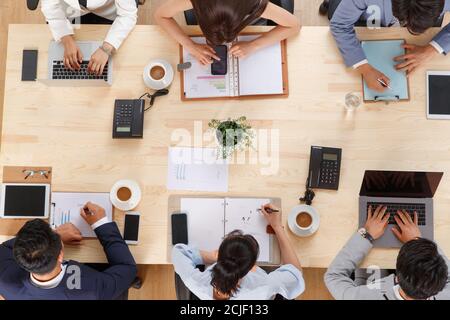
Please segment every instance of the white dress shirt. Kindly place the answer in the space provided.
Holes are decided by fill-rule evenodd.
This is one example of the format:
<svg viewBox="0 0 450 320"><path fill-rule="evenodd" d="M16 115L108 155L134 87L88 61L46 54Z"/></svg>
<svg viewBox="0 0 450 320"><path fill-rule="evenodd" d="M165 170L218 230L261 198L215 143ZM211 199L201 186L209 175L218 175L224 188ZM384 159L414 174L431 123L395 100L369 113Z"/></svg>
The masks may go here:
<svg viewBox="0 0 450 320"><path fill-rule="evenodd" d="M305 283L301 271L289 264L290 265L283 265L274 271L268 274L262 269L257 267L255 271L251 271L242 279L237 292L230 300L272 300L278 293L287 299L294 299L305 291ZM204 263L198 249L181 244L178 244L173 247L172 254L172 260L175 271L181 278L186 287L201 300L213 300L213 288L211 284L211 271L214 265L209 266L203 273L195 267Z"/></svg>
<svg viewBox="0 0 450 320"><path fill-rule="evenodd" d="M74 26L70 20L89 13L92 13L107 19L114 21L104 41L109 43L117 50L135 26L137 21L137 9L135 0L87 0L87 8L81 8L79 4L78 0L42 0L41 9L48 23L55 41L60 41L62 37L74 34Z"/></svg>

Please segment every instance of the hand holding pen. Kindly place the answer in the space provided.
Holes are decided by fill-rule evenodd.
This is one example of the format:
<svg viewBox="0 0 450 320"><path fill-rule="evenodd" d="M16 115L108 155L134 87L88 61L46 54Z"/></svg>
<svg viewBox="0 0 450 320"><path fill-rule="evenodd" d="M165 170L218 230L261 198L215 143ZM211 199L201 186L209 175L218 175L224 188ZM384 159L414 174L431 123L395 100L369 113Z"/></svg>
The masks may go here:
<svg viewBox="0 0 450 320"><path fill-rule="evenodd" d="M87 202L80 210L80 214L85 221L90 225L92 225L101 219L105 217L106 217L105 210L101 207L97 205L90 202Z"/></svg>
<svg viewBox="0 0 450 320"><path fill-rule="evenodd" d="M263 206L258 210L263 214L263 215L266 219L269 225L275 230L282 228L281 216L281 212L279 208L276 207L272 204L267 204Z"/></svg>

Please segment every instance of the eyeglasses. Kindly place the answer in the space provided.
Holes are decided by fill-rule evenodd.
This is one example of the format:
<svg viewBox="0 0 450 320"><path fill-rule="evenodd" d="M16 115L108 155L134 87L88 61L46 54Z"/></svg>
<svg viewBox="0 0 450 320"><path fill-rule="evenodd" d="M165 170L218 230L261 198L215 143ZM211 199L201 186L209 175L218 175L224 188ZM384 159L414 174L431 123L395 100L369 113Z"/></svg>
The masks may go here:
<svg viewBox="0 0 450 320"><path fill-rule="evenodd" d="M30 170L26 169L22 171L25 175L25 180L31 177L34 177L36 174L40 176L41 177L45 177L46 179L50 178L47 176L52 172L49 170Z"/></svg>

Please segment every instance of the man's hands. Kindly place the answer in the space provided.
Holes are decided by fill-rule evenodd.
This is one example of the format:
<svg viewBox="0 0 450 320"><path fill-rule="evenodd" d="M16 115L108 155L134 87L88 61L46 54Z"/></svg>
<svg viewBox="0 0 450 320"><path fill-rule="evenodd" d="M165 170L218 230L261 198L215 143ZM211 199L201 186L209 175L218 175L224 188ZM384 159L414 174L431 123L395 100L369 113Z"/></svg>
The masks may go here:
<svg viewBox="0 0 450 320"><path fill-rule="evenodd" d="M83 59L82 53L81 52L72 35L68 35L61 38L61 41L64 46L64 63L65 67L71 70L78 70Z"/></svg>
<svg viewBox="0 0 450 320"><path fill-rule="evenodd" d="M398 227L392 227L392 231L401 242L404 243L408 242L411 240L421 237L421 232L418 226L418 216L416 212L414 212L414 221L408 212L404 210L397 212L397 216L394 217Z"/></svg>
<svg viewBox="0 0 450 320"><path fill-rule="evenodd" d="M212 63L214 59L218 61L220 61L220 59L213 48L206 44L200 44L192 42L189 46L185 47L191 54L193 56L203 65L207 65Z"/></svg>
<svg viewBox="0 0 450 320"><path fill-rule="evenodd" d="M101 75L108 61L109 57L109 55L103 50L99 48L92 55L88 65L88 72L98 75ZM110 44L104 41L103 45L103 49L104 47L108 52L112 52L115 48Z"/></svg>
<svg viewBox="0 0 450 320"><path fill-rule="evenodd" d="M281 228L282 228L282 223L281 219L282 215L280 209L271 204L267 204L261 207L261 212L266 219L269 225L275 230ZM276 212L268 213L267 209L275 210L279 210Z"/></svg>
<svg viewBox="0 0 450 320"><path fill-rule="evenodd" d="M368 210L368 218L365 225L366 230L375 240L380 238L384 233L387 227L389 220L390 214L388 213L386 214L387 207L379 206L374 213L371 205Z"/></svg>
<svg viewBox="0 0 450 320"><path fill-rule="evenodd" d="M91 226L103 218L106 217L105 210L101 207L97 205L90 202L89 202L84 206L86 207L80 209L80 214L85 221ZM84 209L85 208L90 212L86 213Z"/></svg>
<svg viewBox="0 0 450 320"><path fill-rule="evenodd" d="M241 59L246 57L258 49L256 45L252 42L250 41L246 41L244 42L238 42L232 45L230 52L233 56Z"/></svg>
<svg viewBox="0 0 450 320"><path fill-rule="evenodd" d="M395 62L402 62L395 66L397 70L401 70L406 71L407 76L408 75L412 74L415 69L423 63L430 59L439 53L433 46L429 44L425 46L420 46L408 44L404 44L403 46L408 52L404 55L393 58Z"/></svg>
<svg viewBox="0 0 450 320"><path fill-rule="evenodd" d="M358 67L357 69L363 77L363 78L367 85L369 89L374 90L378 92L382 92L386 90L388 88L384 86L377 80L382 80L385 84L390 85L390 79L385 75L370 65L370 64L366 63Z"/></svg>
<svg viewBox="0 0 450 320"><path fill-rule="evenodd" d="M55 232L58 233L62 240L64 244L73 245L77 245L81 244L82 238L81 232L71 223L66 223L56 228Z"/></svg>

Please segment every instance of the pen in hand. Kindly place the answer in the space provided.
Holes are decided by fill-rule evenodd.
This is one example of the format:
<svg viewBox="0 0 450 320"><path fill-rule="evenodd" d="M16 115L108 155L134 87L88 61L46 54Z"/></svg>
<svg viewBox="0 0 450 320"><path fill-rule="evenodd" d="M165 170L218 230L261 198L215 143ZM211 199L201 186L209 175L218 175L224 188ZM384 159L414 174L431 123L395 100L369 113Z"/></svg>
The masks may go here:
<svg viewBox="0 0 450 320"><path fill-rule="evenodd" d="M392 89L384 80L379 78L379 79L376 80L382 85L382 86L392 90Z"/></svg>
<svg viewBox="0 0 450 320"><path fill-rule="evenodd" d="M94 212L93 214L92 210L91 212L87 206L85 206L84 205L83 210L85 213L85 214L89 216L90 214L91 216L95 214Z"/></svg>
<svg viewBox="0 0 450 320"><path fill-rule="evenodd" d="M272 213L276 213L280 211L278 210L277 210L269 208L265 208L265 211L270 214ZM257 211L262 212L262 209L258 208Z"/></svg>

